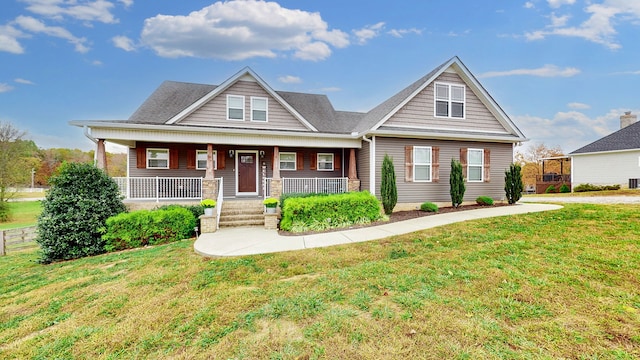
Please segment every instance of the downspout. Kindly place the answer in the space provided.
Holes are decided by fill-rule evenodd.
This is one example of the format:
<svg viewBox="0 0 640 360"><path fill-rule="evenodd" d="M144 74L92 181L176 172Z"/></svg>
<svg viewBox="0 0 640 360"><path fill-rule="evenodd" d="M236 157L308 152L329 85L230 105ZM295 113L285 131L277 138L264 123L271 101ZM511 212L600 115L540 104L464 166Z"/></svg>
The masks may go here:
<svg viewBox="0 0 640 360"><path fill-rule="evenodd" d="M372 139L367 139L365 134L362 139L369 143L370 160L369 171L369 185L370 189L369 190L371 194L375 195L375 141L374 143L375 137L372 137Z"/></svg>
<svg viewBox="0 0 640 360"><path fill-rule="evenodd" d="M97 146L98 140L92 136L91 135L88 126L85 125L83 128L84 130L84 135L89 139L96 144L96 148ZM94 151L94 165L98 164L97 163L97 151Z"/></svg>

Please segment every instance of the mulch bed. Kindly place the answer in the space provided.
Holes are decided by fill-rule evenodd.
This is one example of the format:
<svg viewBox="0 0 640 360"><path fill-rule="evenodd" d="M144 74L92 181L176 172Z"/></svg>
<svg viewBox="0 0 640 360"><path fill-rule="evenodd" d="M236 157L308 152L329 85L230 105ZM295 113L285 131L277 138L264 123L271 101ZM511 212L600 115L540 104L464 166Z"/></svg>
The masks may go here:
<svg viewBox="0 0 640 360"><path fill-rule="evenodd" d="M315 234L339 231L359 228L363 228L412 219L422 217L454 212L472 210L491 207L506 206L513 206L507 203L495 203L491 206L474 204L460 206L456 208L451 206L438 208L438 212L429 212L418 210L413 210L393 212L387 221L379 221L363 225L356 225L345 228L336 228L323 231L318 231L296 232L296 233L280 230L278 230L279 234L285 236L294 236Z"/></svg>

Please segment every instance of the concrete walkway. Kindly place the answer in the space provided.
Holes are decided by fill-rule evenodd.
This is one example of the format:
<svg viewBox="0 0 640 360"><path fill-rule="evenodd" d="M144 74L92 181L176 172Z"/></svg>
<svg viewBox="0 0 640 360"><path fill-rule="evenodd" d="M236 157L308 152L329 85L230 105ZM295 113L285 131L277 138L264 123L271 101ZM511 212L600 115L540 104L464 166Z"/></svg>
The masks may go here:
<svg viewBox="0 0 640 360"><path fill-rule="evenodd" d="M554 210L563 208L559 205L547 204L527 204L511 206L494 207L483 209L463 211L427 216L399 222L389 223L371 227L351 229L310 235L292 236L280 236L276 230L268 230L258 227L223 228L214 233L202 234L196 241L194 245L195 252L203 256L212 257L238 256L298 250L375 240L468 220Z"/></svg>

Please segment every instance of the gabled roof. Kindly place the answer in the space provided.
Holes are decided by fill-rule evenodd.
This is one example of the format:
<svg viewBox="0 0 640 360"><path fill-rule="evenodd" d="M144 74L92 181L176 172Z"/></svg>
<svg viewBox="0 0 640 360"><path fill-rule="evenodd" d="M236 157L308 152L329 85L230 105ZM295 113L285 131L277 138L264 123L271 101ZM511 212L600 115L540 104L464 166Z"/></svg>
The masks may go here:
<svg viewBox="0 0 640 360"><path fill-rule="evenodd" d="M524 135L478 81L456 55L393 96L367 113L363 120L356 129L357 132L375 131L385 124L384 123L448 69L453 68L460 76L473 90L488 109L496 118L501 123L505 130L522 141L526 140Z"/></svg>
<svg viewBox="0 0 640 360"><path fill-rule="evenodd" d="M173 124L177 123L218 95L227 89L245 76L251 76L267 93L284 107L305 126L312 131L318 131L315 127L308 122L301 114L292 107L276 92L253 71L248 67L245 68L205 95L166 122L166 124Z"/></svg>
<svg viewBox="0 0 640 360"><path fill-rule="evenodd" d="M640 151L640 122L636 122L613 133L589 144L570 153L570 155L574 155L592 153L617 151L621 151L639 149Z"/></svg>
<svg viewBox="0 0 640 360"><path fill-rule="evenodd" d="M155 90L131 116L127 122L131 123L150 124L163 124L175 116L183 110L216 88L215 85L198 84L169 81L165 81Z"/></svg>

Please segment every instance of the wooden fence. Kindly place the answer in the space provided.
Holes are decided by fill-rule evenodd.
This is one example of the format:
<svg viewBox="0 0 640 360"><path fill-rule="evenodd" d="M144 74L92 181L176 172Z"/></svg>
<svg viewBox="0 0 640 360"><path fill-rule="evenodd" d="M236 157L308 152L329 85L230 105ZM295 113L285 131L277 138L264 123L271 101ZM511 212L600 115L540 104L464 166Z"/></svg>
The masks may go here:
<svg viewBox="0 0 640 360"><path fill-rule="evenodd" d="M37 233L37 229L36 225L31 227L27 227L7 230L0 230L0 256L6 255L6 251L16 251L34 248L38 246L35 240Z"/></svg>

